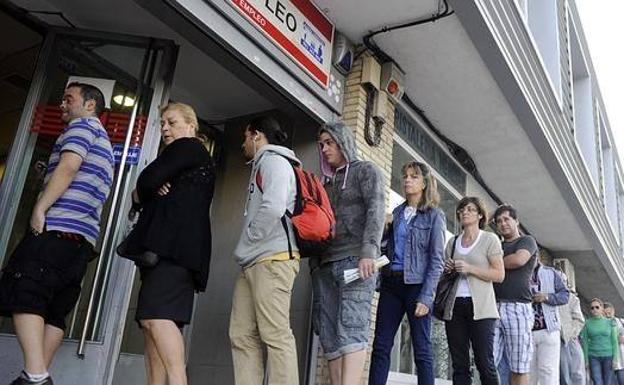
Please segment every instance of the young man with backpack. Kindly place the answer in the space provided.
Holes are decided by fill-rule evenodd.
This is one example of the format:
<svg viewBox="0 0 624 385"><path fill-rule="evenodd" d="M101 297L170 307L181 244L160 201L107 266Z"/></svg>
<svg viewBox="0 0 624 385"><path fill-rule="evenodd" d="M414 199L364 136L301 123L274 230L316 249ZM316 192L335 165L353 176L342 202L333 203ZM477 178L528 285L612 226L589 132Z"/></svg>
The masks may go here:
<svg viewBox="0 0 624 385"><path fill-rule="evenodd" d="M357 160L355 142L351 129L338 122L323 126L318 137L322 171L327 180L325 185L336 219L336 234L327 251L310 260L314 296L313 313L313 323L315 331L319 335L321 344L328 363L332 385L353 385L361 383L368 344L371 306L375 285L375 260L379 255L385 216L385 189L381 170L373 162ZM358 268L361 279L348 284L344 284L343 271L351 268Z"/></svg>
<svg viewBox="0 0 624 385"><path fill-rule="evenodd" d="M299 269L299 253L291 220L285 217L286 212L293 213L297 194L297 179L292 167L301 165L293 151L283 146L287 137L273 117L261 117L252 120L245 128L242 150L252 167L244 213L244 225L237 245L233 253L236 261L242 269L234 290L229 332L231 343L236 385L262 384L265 371L263 359L263 344L266 348L269 371L268 383L272 385L299 385L298 363L295 340L290 324L290 306L293 283Z"/></svg>

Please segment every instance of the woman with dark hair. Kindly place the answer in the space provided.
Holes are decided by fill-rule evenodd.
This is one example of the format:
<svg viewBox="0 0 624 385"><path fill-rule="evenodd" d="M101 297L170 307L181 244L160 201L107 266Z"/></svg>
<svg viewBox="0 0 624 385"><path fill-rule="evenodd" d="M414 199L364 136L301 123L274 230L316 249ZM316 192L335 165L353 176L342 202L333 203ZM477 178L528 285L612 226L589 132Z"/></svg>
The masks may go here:
<svg viewBox="0 0 624 385"><path fill-rule="evenodd" d="M492 283L504 281L505 272L502 258L503 254L500 241L496 235L482 230L487 222L487 213L483 203L478 197L464 197L458 204L456 214L463 231L447 244L444 274L459 273L453 285L454 301L448 301L444 314L444 318L448 343L453 365L453 385L466 385L472 383L472 374L470 366L470 346L472 345L475 362L483 385L499 385L499 380L493 354L493 346L495 323L499 317Z"/></svg>
<svg viewBox="0 0 624 385"><path fill-rule="evenodd" d="M127 240L126 251L134 255L148 250L159 256L157 264L151 267L140 267L141 284L135 318L144 332L147 379L148 385L186 385L185 350L181 328L191 322L195 291L205 291L208 277L211 248L210 208L213 194L215 178L214 166L210 155L201 141L196 137L198 125L196 114L190 106L180 103L171 103L161 109L161 135L165 148L156 159L140 173L133 195L134 207L142 207L139 220Z"/></svg>
<svg viewBox="0 0 624 385"><path fill-rule="evenodd" d="M586 318L584 327L581 332L581 341L586 363L590 370L591 377L594 385L611 385L615 383L613 363L618 357L619 353L618 332L617 328L613 320L605 316L603 300L597 298L593 298L590 303L590 317Z"/></svg>
<svg viewBox="0 0 624 385"><path fill-rule="evenodd" d="M248 194L244 210L244 224L233 255L241 270L234 289L229 334L231 343L235 385L262 384L268 365L268 384L299 384L298 364L295 340L290 324L290 307L293 284L299 269L299 254L291 222L285 214L294 210L297 187L293 166L300 163L293 151L283 145L288 138L274 118L265 116L252 120L244 129L243 153L251 167L250 181L247 187ZM265 350L267 363L263 359Z"/></svg>
<svg viewBox="0 0 624 385"><path fill-rule="evenodd" d="M442 211L438 208L439 198L436 181L427 165L421 162L411 161L402 166L403 191L406 201L394 209L392 222L383 236L387 246L387 256L392 262L381 270L380 298L378 303L375 333L369 378L369 385L386 385L390 363L390 357L395 335L405 314L408 318L419 385L434 385L433 357L431 338L431 311L437 283L443 268L443 257L445 230L445 217Z"/></svg>

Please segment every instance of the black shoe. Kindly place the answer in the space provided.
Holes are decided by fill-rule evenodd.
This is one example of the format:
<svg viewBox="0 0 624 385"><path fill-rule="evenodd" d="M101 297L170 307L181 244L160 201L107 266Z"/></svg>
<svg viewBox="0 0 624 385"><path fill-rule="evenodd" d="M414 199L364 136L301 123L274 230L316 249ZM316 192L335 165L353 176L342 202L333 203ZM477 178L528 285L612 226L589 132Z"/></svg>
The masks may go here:
<svg viewBox="0 0 624 385"><path fill-rule="evenodd" d="M22 372L22 374L13 381L10 385L53 385L53 382L51 377L49 375L46 379L39 381L31 381L25 378L27 377L26 373Z"/></svg>

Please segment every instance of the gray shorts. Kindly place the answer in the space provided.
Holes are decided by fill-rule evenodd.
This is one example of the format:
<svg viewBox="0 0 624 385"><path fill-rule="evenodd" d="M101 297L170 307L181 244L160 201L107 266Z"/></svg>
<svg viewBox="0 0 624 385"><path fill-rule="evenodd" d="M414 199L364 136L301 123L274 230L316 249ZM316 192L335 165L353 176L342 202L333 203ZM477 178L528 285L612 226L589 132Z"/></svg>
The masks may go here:
<svg viewBox="0 0 624 385"><path fill-rule="evenodd" d="M364 281L358 280L347 285L344 284L343 273L345 269L357 268L359 259L355 257L350 257L342 260L325 264L313 272L312 277L313 292L314 296L312 321L315 333L319 335L321 344L326 359L331 360L338 358L343 355L367 348L368 344L371 313L371 304L375 287L376 277L372 277Z"/></svg>

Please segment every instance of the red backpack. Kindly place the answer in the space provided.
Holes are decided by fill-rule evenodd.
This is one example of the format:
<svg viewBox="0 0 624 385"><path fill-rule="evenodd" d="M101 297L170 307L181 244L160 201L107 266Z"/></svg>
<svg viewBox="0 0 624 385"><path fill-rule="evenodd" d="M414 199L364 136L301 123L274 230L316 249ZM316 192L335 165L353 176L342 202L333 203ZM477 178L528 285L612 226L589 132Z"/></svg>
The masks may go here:
<svg viewBox="0 0 624 385"><path fill-rule="evenodd" d="M335 235L335 217L327 194L319 178L314 174L305 170L301 167L291 163L295 174L297 189L293 213L287 211L281 219L282 224L287 234L289 253L292 259L292 248L287 229L286 219L287 215L292 222L297 244L301 257L319 256L326 251ZM256 185L262 193L262 177L258 169L256 173Z"/></svg>

